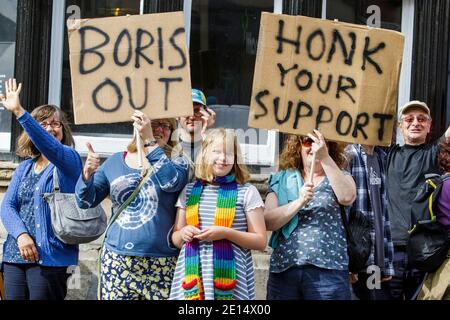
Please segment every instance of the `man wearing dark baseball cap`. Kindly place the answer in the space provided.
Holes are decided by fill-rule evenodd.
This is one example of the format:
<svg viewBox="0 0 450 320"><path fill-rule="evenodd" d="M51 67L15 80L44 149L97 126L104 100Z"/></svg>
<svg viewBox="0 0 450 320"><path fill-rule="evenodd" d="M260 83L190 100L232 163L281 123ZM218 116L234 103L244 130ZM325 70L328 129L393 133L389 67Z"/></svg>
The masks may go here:
<svg viewBox="0 0 450 320"><path fill-rule="evenodd" d="M193 163L200 149L206 129L214 126L216 118L216 114L212 109L207 107L206 102L206 98L203 92L198 89L192 89L192 99L194 112L193 116L177 118L181 126L180 135L180 143L186 155L188 155Z"/></svg>
<svg viewBox="0 0 450 320"><path fill-rule="evenodd" d="M386 177L388 204L388 210L390 218L392 237L394 245L394 266L395 274L390 282L390 291L392 299L399 300L408 300L414 297L424 277L423 273L408 266L407 261L406 247L408 238L408 232L412 224L412 203L418 189L425 181L425 174L435 173L441 174L437 163L438 141L429 144L425 143L427 136L430 131L432 122L430 110L426 103L415 100L407 103L399 109L399 115L398 124L405 143L402 147L397 144L390 149L387 160L387 172ZM450 136L450 128L445 132L445 137Z"/></svg>

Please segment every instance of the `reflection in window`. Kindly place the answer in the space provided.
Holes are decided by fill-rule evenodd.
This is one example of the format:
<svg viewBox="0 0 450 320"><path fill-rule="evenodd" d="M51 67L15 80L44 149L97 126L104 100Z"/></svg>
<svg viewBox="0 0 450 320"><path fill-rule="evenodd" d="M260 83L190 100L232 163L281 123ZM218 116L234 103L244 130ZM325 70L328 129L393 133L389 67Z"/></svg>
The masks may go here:
<svg viewBox="0 0 450 320"><path fill-rule="evenodd" d="M273 0L262 0L258 1L248 0L224 0L220 1L192 0L192 9L190 50L192 86L201 88L213 103L231 105L235 104L250 105L250 100L255 62L261 12L264 11L273 12Z"/></svg>
<svg viewBox="0 0 450 320"><path fill-rule="evenodd" d="M326 3L326 19L338 19L339 21L366 25L368 18L372 16L372 11L367 12L367 10L370 6L375 5L379 7L381 17L381 28L389 29L399 31L401 31L402 0L328 0Z"/></svg>
<svg viewBox="0 0 450 320"><path fill-rule="evenodd" d="M16 39L17 4L17 0L2 0L0 8L0 92L4 94L4 81L14 76L15 43ZM11 129L11 113L5 110L0 110L0 151L10 151Z"/></svg>
<svg viewBox="0 0 450 320"><path fill-rule="evenodd" d="M113 16L134 15L140 13L140 0L104 0L100 1L80 0L66 0L66 7L73 5L79 6L81 10L81 19L107 17ZM61 107L68 115L70 123L73 123L73 114L72 91L70 67L69 54L69 47L67 33L67 27L65 27L64 38L64 50L61 101ZM72 125L74 133L80 133L99 134L108 133L108 136L114 136L114 134L132 134L133 130L131 125L117 124L105 124L99 125L95 124L85 125Z"/></svg>

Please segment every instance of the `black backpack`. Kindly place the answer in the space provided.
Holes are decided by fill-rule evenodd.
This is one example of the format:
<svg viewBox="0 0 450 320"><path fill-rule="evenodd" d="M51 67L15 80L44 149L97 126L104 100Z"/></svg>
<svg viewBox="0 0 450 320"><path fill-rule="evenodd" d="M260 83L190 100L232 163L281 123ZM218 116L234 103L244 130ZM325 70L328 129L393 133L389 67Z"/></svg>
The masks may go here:
<svg viewBox="0 0 450 320"><path fill-rule="evenodd" d="M450 239L448 231L436 220L436 215L438 210L437 203L444 181L450 179L450 175L440 176L436 174L426 175L426 181L419 189L413 201L412 208L412 217L415 223L409 232L409 236L407 248L408 262L410 267L426 272L434 272L439 268L446 258L450 245Z"/></svg>

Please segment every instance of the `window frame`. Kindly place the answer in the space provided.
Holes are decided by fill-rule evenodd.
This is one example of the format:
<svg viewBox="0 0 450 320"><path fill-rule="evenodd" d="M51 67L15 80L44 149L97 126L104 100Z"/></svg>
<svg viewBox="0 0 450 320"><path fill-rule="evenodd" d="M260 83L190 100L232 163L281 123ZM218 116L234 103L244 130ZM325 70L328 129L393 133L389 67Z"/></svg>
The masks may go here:
<svg viewBox="0 0 450 320"><path fill-rule="evenodd" d="M60 106L61 100L62 69L63 61L65 12L66 8L66 0L54 1L52 25L51 54L50 81L51 85L48 92L49 99L49 103ZM124 150L129 142L131 135L124 135L124 137L115 137L81 134L74 133L74 138L76 146L76 150L83 156L87 155L86 142L90 142L98 153L102 156L106 157L116 152ZM261 166L272 166L275 164L279 137L277 130L268 130L268 138L266 144L241 144L242 150L248 151L248 157L245 157L246 164ZM190 43L191 17L192 0L184 0L183 8L185 19L185 25L188 48ZM274 13L282 13L283 0L274 0ZM141 15L144 7L144 0L141 0Z"/></svg>

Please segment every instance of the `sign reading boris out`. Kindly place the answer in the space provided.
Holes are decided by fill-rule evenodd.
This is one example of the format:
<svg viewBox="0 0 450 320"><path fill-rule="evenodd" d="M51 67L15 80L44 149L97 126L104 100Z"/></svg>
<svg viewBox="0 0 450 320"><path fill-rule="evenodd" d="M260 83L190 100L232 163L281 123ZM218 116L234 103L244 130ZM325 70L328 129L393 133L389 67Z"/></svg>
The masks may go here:
<svg viewBox="0 0 450 320"><path fill-rule="evenodd" d="M180 116L192 115L191 81L183 13L179 12L81 20L69 27L70 61L75 124L109 123L129 121L135 110L140 110L152 119L169 118Z"/></svg>
<svg viewBox="0 0 450 320"><path fill-rule="evenodd" d="M394 123L398 92L398 85L404 45L404 36L397 32L351 24L305 17L262 13L249 120L249 126L257 128L276 129L283 132L304 135L318 128L328 140L374 145L390 145Z"/></svg>

